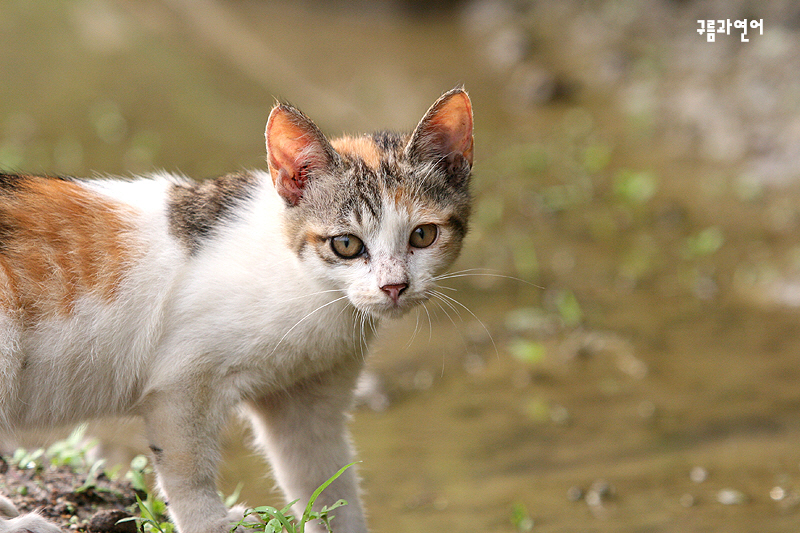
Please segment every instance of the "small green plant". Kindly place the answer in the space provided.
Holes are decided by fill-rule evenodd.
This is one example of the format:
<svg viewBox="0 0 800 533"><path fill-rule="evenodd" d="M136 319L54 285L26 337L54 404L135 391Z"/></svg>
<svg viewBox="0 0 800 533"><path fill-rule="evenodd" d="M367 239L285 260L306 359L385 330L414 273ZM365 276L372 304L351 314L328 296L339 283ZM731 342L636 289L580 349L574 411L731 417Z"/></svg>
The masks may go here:
<svg viewBox="0 0 800 533"><path fill-rule="evenodd" d="M149 493L146 500L142 500L137 493L136 497L137 505L140 515L139 517L130 517L119 520L118 523L133 521L137 522L140 531L147 533L172 533L175 531L174 526L169 520L166 515L166 505L163 501Z"/></svg>
<svg viewBox="0 0 800 533"><path fill-rule="evenodd" d="M304 533L305 526L309 521L320 520L324 525L329 533L333 532L330 522L335 517L329 512L348 503L342 499L330 506L325 506L319 511L313 511L312 507L321 493L335 480L356 463L352 463L343 467L314 491L299 521L289 514L291 508L298 500L292 502L282 509L278 509L270 506L262 506L247 510L242 520L231 528L231 532L240 526L268 533ZM262 523L256 523L246 520L250 516L256 516Z"/></svg>
<svg viewBox="0 0 800 533"><path fill-rule="evenodd" d="M102 468L105 464L105 459L101 459L93 463L88 472L84 484L75 491L79 493L85 492L91 489L99 490L96 482L99 475L103 474Z"/></svg>
<svg viewBox="0 0 800 533"><path fill-rule="evenodd" d="M717 252L725 244L725 238L724 234L720 228L716 226L711 226L705 228L697 233L686 238L683 247L683 254L686 259L695 259L710 256Z"/></svg>
<svg viewBox="0 0 800 533"><path fill-rule="evenodd" d="M23 448L17 448L14 452L11 458L11 463L22 469L42 469L45 449L41 448L29 452L29 451Z"/></svg>
<svg viewBox="0 0 800 533"><path fill-rule="evenodd" d="M342 468L315 491L299 521L289 514L292 506L298 502L294 501L280 510L270 506L264 506L248 509L242 519L231 527L232 532L238 527L269 533L304 533L305 524L310 521L319 520L324 524L328 531L332 532L330 523L334 516L330 513L335 509L348 503L341 499L331 506L325 506L319 511L313 511L312 506L324 489L355 463L351 463ZM131 470L125 475L137 492L136 499L140 517L125 518L119 522L136 521L143 533L175 533L174 525L168 520L166 503L151 491L146 480L153 472L145 456L136 456L131 463ZM241 488L239 484L233 494L224 499L226 506L230 507L237 502ZM259 522L250 521L247 517L255 517ZM143 500L139 494L145 495Z"/></svg>
<svg viewBox="0 0 800 533"><path fill-rule="evenodd" d="M615 174L613 186L614 192L619 199L630 205L641 205L645 204L654 197L658 190L658 179L654 173L646 171L634 171L627 169L622 169Z"/></svg>
<svg viewBox="0 0 800 533"><path fill-rule="evenodd" d="M56 442L46 449L41 448L31 451L21 448L16 449L11 458L11 462L20 468L27 469L40 469L44 467L46 462L55 467L66 466L78 471L84 470L88 466L87 454L90 449L97 445L97 441L93 439L85 440L86 425L80 425L75 428L67 438ZM95 477L100 466L95 463L91 466Z"/></svg>
<svg viewBox="0 0 800 533"><path fill-rule="evenodd" d="M528 533L532 531L534 526L534 522L524 505L520 503L515 503L512 508L511 513L511 522L516 532L521 533Z"/></svg>
<svg viewBox="0 0 800 533"><path fill-rule="evenodd" d="M583 316L582 310L576 297L570 290L561 290L556 294L555 303L556 308L564 326L571 328L579 326L582 320Z"/></svg>
<svg viewBox="0 0 800 533"><path fill-rule="evenodd" d="M139 529L145 533L171 533L175 532L174 525L168 520L166 503L151 491L147 482L147 477L153 474L153 468L149 466L147 457L142 454L133 458L131 462L130 469L127 473L126 477L136 492L136 499L140 517L132 517L123 519L119 522L136 521L139 525ZM141 499L140 494L145 494L145 500Z"/></svg>
<svg viewBox="0 0 800 533"><path fill-rule="evenodd" d="M83 424L76 427L66 439L56 442L49 447L44 454L49 460L51 465L56 466L66 466L76 469L81 469L87 467L87 453L98 444L97 439L85 439L86 425Z"/></svg>

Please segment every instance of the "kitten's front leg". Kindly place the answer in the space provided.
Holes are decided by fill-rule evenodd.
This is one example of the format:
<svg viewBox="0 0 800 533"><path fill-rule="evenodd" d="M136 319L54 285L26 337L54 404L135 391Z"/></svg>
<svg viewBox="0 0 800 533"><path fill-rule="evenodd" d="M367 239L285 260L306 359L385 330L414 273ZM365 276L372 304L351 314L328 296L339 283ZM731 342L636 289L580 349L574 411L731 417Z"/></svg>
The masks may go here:
<svg viewBox="0 0 800 533"><path fill-rule="evenodd" d="M293 509L295 516L301 516L314 490L336 473L340 468L352 462L352 453L346 429L346 411L351 407L353 387L361 368L361 363L353 363L307 380L286 391L248 403L248 410L257 440L270 461L278 482L290 501L299 500ZM361 506L355 470L352 466L322 492L313 507L318 511L325 505L330 506L340 499L346 500L348 505L335 509L331 514L335 517L331 523L336 533L366 533L367 529ZM310 523L305 531L320 533L326 530L320 523Z"/></svg>
<svg viewBox="0 0 800 533"><path fill-rule="evenodd" d="M179 393L156 393L149 399L145 419L151 449L154 455L158 484L166 496L170 515L180 533L227 533L238 519L230 517L216 490L219 433L225 418L226 411L210 407L222 402L215 402L213 397L205 397L196 391L183 390Z"/></svg>

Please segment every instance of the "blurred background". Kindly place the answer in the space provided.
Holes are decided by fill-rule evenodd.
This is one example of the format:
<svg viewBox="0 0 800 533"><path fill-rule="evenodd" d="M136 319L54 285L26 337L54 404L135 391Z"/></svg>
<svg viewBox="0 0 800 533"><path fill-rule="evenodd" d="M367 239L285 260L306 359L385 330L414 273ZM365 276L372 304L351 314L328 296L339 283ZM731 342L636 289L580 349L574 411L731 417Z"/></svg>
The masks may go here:
<svg viewBox="0 0 800 533"><path fill-rule="evenodd" d="M0 170L66 175L137 174L165 168L201 179L245 168L265 168L263 130L276 97L301 107L328 135L382 129L411 130L439 94L463 82L474 101L476 214L468 242L448 286L458 303L429 302L425 311L384 328L352 426L372 529L375 533L432 531L537 532L793 531L800 527L800 337L800 41L800 7L793 1L615 0L365 0L348 2L235 0L0 0ZM247 431L232 428L219 484L226 493L243 481L243 498L252 505L281 503L263 464L241 441ZM747 20L747 43L735 26L708 41L697 20Z"/></svg>

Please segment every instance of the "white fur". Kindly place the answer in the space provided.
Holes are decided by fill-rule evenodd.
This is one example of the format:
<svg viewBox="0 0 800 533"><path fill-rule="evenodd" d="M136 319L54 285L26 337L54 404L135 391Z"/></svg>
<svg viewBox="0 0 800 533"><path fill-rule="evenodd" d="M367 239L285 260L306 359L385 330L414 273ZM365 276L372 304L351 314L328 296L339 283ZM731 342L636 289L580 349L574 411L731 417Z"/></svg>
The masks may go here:
<svg viewBox="0 0 800 533"><path fill-rule="evenodd" d="M363 363L361 348L365 334L350 303L318 278L284 245L281 213L285 205L272 188L269 175L262 173L260 193L195 256L189 256L167 229L166 191L176 177L164 175L148 179L92 182L88 187L128 206L124 212L136 228L127 244L138 252L112 302L93 296L82 296L71 315L42 321L36 328L18 329L0 314L0 429L52 426L100 416L133 414L143 416L155 455L159 484L169 500L171 515L181 533L221 533L229 529L231 519L215 491L218 433L230 412L242 403L252 418L260 446L266 452L289 499L300 499L303 508L312 491L352 458L346 433L344 412L349 408L351 393ZM325 491L320 505L344 498L350 504L336 511L337 530L348 533L366 532L354 474L351 469ZM27 516L24 526L34 533L51 533L40 517ZM13 530L15 521L0 521L0 532Z"/></svg>
<svg viewBox="0 0 800 533"><path fill-rule="evenodd" d="M230 413L239 406L251 419L258 446L263 450L289 500L299 500L295 512L301 514L312 492L352 459L345 423L366 347L377 320L400 315L429 296L434 288L434 276L456 258L469 212L467 188L472 157L472 105L461 87L445 93L428 111L401 154L387 154L412 189L448 187L454 202L442 201L441 190L417 206L402 198L401 189L383 191L380 215L359 212L349 222L332 216L340 206L328 206L325 188L310 211L301 210L305 170L312 167L323 177L333 148L306 117L290 106L276 105L267 124L268 161L276 176L280 198L268 173L256 172L257 190L188 254L185 240L171 234L169 206L170 189L185 178L168 174L130 180L101 179L83 185L106 197L132 229L123 238L131 257L111 300L90 292L78 297L67 313L23 325L12 313L0 313L0 430L57 425L110 415L141 415L156 462L158 483L168 499L171 516L181 533L224 533L241 514L241 509L226 510L215 490L219 432ZM337 533L366 533L354 469L349 469L322 493L316 508L344 499L350 503L336 510ZM35 514L0 521L0 533L25 529L37 533L56 531ZM340 258L331 246L330 238L352 234L364 243L363 253L349 259ZM432 245L416 249L409 238L417 226L432 224L440 228ZM17 511L5 500L0 500L9 517ZM313 523L306 531L321 533L322 525ZM287 219L304 227L283 227ZM394 187L380 179L378 187Z"/></svg>

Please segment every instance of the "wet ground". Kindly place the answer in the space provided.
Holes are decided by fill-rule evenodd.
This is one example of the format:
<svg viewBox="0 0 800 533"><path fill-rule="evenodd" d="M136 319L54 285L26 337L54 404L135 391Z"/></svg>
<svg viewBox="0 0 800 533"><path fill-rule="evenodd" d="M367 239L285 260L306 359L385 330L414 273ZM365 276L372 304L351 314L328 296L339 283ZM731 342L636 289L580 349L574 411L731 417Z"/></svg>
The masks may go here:
<svg viewBox="0 0 800 533"><path fill-rule="evenodd" d="M463 81L473 98L476 116L476 214L472 233L457 266L465 275L447 281L460 305L432 301L424 311L386 329L370 365L381 384L372 406L358 409L352 425L374 532L415 531L726 531L792 531L800 527L800 392L797 387L800 313L800 214L796 167L797 39L790 7L777 2L726 15L723 2L602 2L582 10L570 2L473 2L439 11L409 12L390 3L362 3L357 8L331 9L315 3L141 1L0 2L0 72L12 73L0 87L0 167L74 174L139 172L162 167L200 177L263 164L263 125L274 97L290 99L329 132L411 127L439 93ZM251 505L275 501L252 453L238 446L234 430L221 483L226 494L240 481ZM698 18L765 18L763 34L743 44L735 32L708 43L695 31Z"/></svg>

